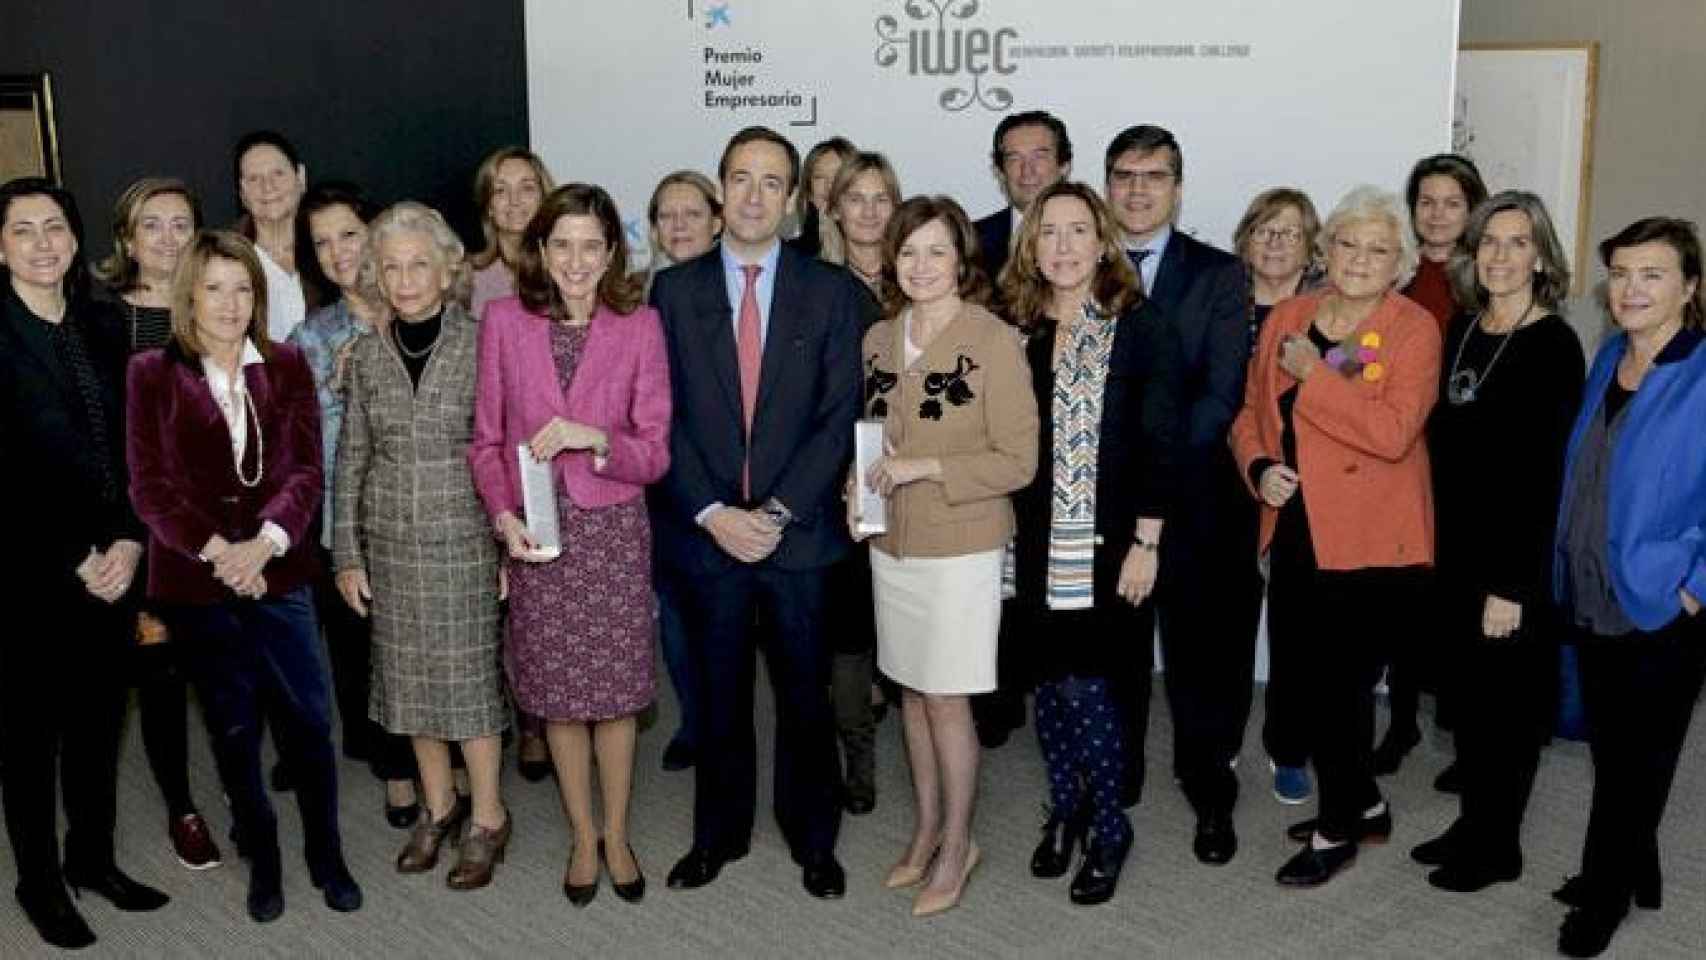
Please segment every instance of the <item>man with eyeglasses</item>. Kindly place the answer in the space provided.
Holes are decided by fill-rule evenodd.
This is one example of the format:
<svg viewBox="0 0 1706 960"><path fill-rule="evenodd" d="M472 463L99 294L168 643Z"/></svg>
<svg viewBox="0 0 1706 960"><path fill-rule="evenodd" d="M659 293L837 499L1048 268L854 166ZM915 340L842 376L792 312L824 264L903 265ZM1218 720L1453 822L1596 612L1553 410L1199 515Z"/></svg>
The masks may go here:
<svg viewBox="0 0 1706 960"><path fill-rule="evenodd" d="M1183 152L1171 131L1142 124L1120 132L1105 154L1106 196L1146 293L1178 329L1186 360L1187 440L1178 460L1186 471L1179 489L1187 491L1167 517L1156 594L1166 688L1175 727L1174 774L1198 816L1192 850L1204 864L1225 864L1235 855L1237 842L1232 817L1238 783L1231 766L1238 756L1249 711L1262 583L1255 564L1258 513L1232 461L1226 438L1231 421L1241 405L1250 344L1246 331L1246 281L1241 261L1174 228L1183 189ZM1152 644L1135 642L1120 696L1128 727L1125 801L1134 805L1141 796L1153 657Z"/></svg>

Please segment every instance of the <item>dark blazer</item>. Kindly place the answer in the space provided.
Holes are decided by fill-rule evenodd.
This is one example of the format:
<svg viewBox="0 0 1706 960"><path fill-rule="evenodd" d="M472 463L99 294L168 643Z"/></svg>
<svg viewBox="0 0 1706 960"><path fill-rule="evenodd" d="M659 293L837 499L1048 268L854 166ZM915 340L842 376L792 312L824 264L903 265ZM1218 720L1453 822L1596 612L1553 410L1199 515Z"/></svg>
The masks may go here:
<svg viewBox="0 0 1706 960"><path fill-rule="evenodd" d="M840 491L852 450L852 434L860 403L860 347L869 301L849 272L806 257L784 244L779 254L754 419L749 498L742 496L742 469L746 456L733 311L729 302L720 248L656 275L650 299L661 315L668 352L674 416L671 429L669 473L649 493L659 561L686 572L716 572L736 564L695 521L696 514L715 502L741 507L777 498L795 515L776 551L762 563L789 570L816 569L836 561L848 548Z"/></svg>
<svg viewBox="0 0 1706 960"><path fill-rule="evenodd" d="M991 283L997 284L1000 273L1009 258L1012 235L1012 215L1010 206L1003 206L1000 210L976 221L975 226L979 244L979 260Z"/></svg>
<svg viewBox="0 0 1706 960"><path fill-rule="evenodd" d="M1146 292L1177 331L1185 363L1184 386L1186 399L1185 466L1199 468L1213 456L1225 452L1227 431L1243 403L1244 381L1251 350L1246 309L1247 282L1244 265L1237 257L1196 240L1175 228L1161 260L1154 290Z"/></svg>
<svg viewBox="0 0 1706 960"><path fill-rule="evenodd" d="M242 368L261 428L261 438L249 437L244 470L253 470L256 455L265 449L261 482L251 490L239 482L232 459L230 435L205 378L199 358L187 355L174 343L138 354L130 361L127 393L129 458L132 466L131 493L137 512L149 529L149 598L162 602L207 605L231 599L234 595L214 577L210 566L199 560L199 551L215 533L232 543L253 538L268 519L282 528L292 543L285 555L269 562L263 571L269 596L280 596L310 581L317 571L315 519L323 494L323 468L318 403L312 374L300 350L286 343L273 344L267 362Z"/></svg>
<svg viewBox="0 0 1706 960"><path fill-rule="evenodd" d="M0 535L8 545L26 545L32 560L12 567L30 583L46 582L54 571L70 576L92 548L104 550L119 538L142 542L145 533L131 509L125 488L123 383L126 347L115 316L83 298L70 304L67 322L78 322L98 380L108 432L109 468L120 488L117 501L103 505L100 465L93 459L85 410L72 371L61 368L45 322L35 316L15 293L5 272L0 270L0 465L0 502L8 505L0 520Z"/></svg>
<svg viewBox="0 0 1706 960"><path fill-rule="evenodd" d="M1119 569L1131 545L1138 517L1165 517L1179 490L1176 467L1184 422L1182 353L1175 328L1150 300L1120 317L1109 359L1097 453L1096 530L1102 541L1094 556L1094 603L1125 603L1115 595ZM1018 594L1022 605L1042 605L1054 481L1053 362L1053 328L1029 338L1026 348L1040 420L1038 468L1034 481L1013 496L1018 523L1016 549Z"/></svg>

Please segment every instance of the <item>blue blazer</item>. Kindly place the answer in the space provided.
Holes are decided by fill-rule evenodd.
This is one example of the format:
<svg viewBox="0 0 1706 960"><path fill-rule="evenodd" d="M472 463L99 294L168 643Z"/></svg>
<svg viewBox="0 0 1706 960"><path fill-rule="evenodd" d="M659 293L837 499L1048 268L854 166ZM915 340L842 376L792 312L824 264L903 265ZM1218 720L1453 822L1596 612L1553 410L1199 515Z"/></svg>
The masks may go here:
<svg viewBox="0 0 1706 960"><path fill-rule="evenodd" d="M1698 331L1685 329L1663 350L1624 412L1625 419L1612 453L1608 498L1609 558L1614 592L1626 615L1643 631L1658 631L1682 613L1679 588L1706 600L1706 444L1701 435L1706 419L1706 338ZM1553 582L1554 599L1564 598L1567 556L1563 539L1579 445L1592 418L1601 416L1605 392L1628 345L1627 334L1619 333L1610 338L1597 354L1567 449L1564 484L1555 535Z"/></svg>

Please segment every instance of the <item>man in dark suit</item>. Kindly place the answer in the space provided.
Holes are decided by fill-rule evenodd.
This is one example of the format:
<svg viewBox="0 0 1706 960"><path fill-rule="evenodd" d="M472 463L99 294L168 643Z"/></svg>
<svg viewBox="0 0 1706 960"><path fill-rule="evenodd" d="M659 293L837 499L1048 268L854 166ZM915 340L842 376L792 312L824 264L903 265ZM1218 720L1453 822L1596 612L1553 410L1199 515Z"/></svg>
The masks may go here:
<svg viewBox="0 0 1706 960"><path fill-rule="evenodd" d="M1008 115L999 122L992 137L991 163L1008 205L974 223L979 245L979 262L992 283L997 283L1011 252L1012 239L1028 205L1040 192L1071 174L1072 146L1065 124L1047 111L1035 110ZM1010 635L1019 618L1004 615L1002 635L999 641L998 690L971 697L974 721L981 746L990 750L1005 745L1013 730L1023 726L1025 717L1024 678L1027 672L1019 655L1028 639ZM991 306L1000 313L998 303Z"/></svg>
<svg viewBox="0 0 1706 960"><path fill-rule="evenodd" d="M1247 323L1247 282L1241 260L1174 229L1183 186L1183 153L1172 133L1158 126L1129 127L1114 138L1105 155L1106 195L1146 292L1178 330L1185 357L1185 449L1181 451L1182 489L1190 490L1167 519L1156 595L1167 693L1175 726L1175 774L1198 817L1193 849L1201 862L1227 863L1237 850L1232 816L1238 782L1230 766L1238 756L1249 711L1262 582L1256 568L1257 508L1238 475L1225 437L1241 404L1250 346ZM1126 679L1122 705L1127 712L1129 761L1125 800L1135 804L1143 786L1143 758L1151 685L1151 645L1144 643Z"/></svg>
<svg viewBox="0 0 1706 960"><path fill-rule="evenodd" d="M769 128L751 126L732 138L718 166L724 193L725 232L719 249L657 275L651 296L666 329L675 413L671 433L671 470L652 493L652 513L658 558L686 583L685 610L694 640L690 650L699 708L693 846L668 875L671 888L694 888L713 881L723 865L748 852L756 804L756 749L752 713L757 619L769 625L767 665L776 696L775 814L809 893L822 898L844 894L845 874L833 855L839 822L837 753L828 685L831 653L823 629L826 571L849 549L840 492L852 451L852 433L860 402L861 295L852 276L783 246L778 235L784 203L799 180L799 158L792 144Z"/></svg>
<svg viewBox="0 0 1706 960"><path fill-rule="evenodd" d="M996 176L1009 203L998 211L977 221L975 225L979 242L980 262L992 283L996 281L1009 256L1012 237L1026 208L1039 192L1071 174L1072 147L1064 123L1048 112L1039 110L1007 115L998 125L993 136L991 160Z"/></svg>

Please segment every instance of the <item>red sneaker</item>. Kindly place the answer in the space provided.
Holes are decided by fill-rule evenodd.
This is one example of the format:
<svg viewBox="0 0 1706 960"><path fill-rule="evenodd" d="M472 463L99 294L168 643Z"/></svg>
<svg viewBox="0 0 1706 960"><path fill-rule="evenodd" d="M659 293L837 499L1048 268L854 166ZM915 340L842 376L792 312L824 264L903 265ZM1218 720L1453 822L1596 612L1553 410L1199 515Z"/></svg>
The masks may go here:
<svg viewBox="0 0 1706 960"><path fill-rule="evenodd" d="M198 871L212 869L222 865L221 853L212 838L208 826L200 814L192 813L170 821L168 827L169 837L178 860L187 870Z"/></svg>

